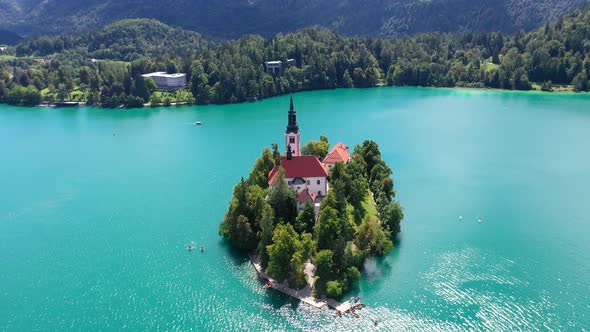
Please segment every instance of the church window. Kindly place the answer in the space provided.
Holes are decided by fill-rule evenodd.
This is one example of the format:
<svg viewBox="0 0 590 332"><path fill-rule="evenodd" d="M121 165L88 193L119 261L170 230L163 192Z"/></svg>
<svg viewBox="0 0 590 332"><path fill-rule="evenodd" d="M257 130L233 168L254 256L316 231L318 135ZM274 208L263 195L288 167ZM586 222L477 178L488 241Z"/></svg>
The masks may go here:
<svg viewBox="0 0 590 332"><path fill-rule="evenodd" d="M295 138L294 137L290 137L290 143L293 144L295 143Z"/></svg>
<svg viewBox="0 0 590 332"><path fill-rule="evenodd" d="M322 181L318 180L317 181L317 185L320 185L320 182Z"/></svg>

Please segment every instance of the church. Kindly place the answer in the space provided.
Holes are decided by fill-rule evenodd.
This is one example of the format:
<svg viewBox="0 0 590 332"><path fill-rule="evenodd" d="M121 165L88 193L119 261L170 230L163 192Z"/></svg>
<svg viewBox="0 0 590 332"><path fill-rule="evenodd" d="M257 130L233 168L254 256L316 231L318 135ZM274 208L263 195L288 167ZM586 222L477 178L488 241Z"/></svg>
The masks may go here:
<svg viewBox="0 0 590 332"><path fill-rule="evenodd" d="M288 123L285 134L286 155L281 158L281 165L285 173L285 180L293 190L297 192L298 209L302 210L308 200L317 208L322 199L327 195L329 188L328 179L328 171L325 165L315 156L305 156L301 155L301 143L299 126L298 125L292 97L290 98L290 108L288 114ZM275 166L269 174L269 185L271 190L276 183L279 166Z"/></svg>

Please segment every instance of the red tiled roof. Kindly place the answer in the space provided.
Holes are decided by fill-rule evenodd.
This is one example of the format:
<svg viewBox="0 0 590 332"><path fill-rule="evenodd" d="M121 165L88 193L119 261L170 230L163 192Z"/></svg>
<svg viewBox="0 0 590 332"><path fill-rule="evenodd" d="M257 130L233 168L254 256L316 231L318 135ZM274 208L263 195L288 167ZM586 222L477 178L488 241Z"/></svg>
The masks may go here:
<svg viewBox="0 0 590 332"><path fill-rule="evenodd" d="M350 156L349 148L345 145L343 143L339 142L334 146L330 152L323 161L324 163L329 164L334 164L338 162L348 163Z"/></svg>
<svg viewBox="0 0 590 332"><path fill-rule="evenodd" d="M298 196L298 202L303 203L304 203L308 200L313 203L315 200L317 196L317 193L310 191L307 188L301 192Z"/></svg>
<svg viewBox="0 0 590 332"><path fill-rule="evenodd" d="M299 177L303 178L312 177L327 177L328 175L327 171L325 168L315 156L295 156L289 161L284 155L281 160L281 165L285 171L285 178L295 178ZM274 178L278 171L279 167L275 166L269 174L269 185L274 184Z"/></svg>

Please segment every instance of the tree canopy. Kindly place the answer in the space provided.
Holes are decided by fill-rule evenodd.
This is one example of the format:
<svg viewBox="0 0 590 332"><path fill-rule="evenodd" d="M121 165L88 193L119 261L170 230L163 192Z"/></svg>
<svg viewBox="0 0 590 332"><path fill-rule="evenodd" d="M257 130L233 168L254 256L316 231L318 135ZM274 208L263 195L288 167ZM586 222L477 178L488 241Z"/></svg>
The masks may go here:
<svg viewBox="0 0 590 332"><path fill-rule="evenodd" d="M83 101L105 107L133 106L139 101L166 100L201 104L242 102L299 91L343 87L367 87L385 84L398 86L475 87L527 90L536 86L550 91L550 84L569 85L576 91L589 91L588 76L590 69L590 4L585 6L534 31L506 34L495 32L423 33L391 40L361 37L343 37L332 31L318 28L309 28L268 39L252 34L235 40L215 41L209 40L194 32L172 28L154 20L139 19L116 22L102 29L77 35L40 36L25 40L15 47L16 59L0 62L0 102L23 103L23 99L7 98L12 89L18 95L18 86L38 90L45 101L63 99ZM186 91L162 97L162 93L154 93L154 86L140 75L147 72L172 70L188 73L188 86ZM268 60L286 60L295 59L296 65L285 67L280 76L265 73L264 62ZM324 155L325 145L316 141L304 150L311 154ZM29 56L51 56L38 62Z"/></svg>

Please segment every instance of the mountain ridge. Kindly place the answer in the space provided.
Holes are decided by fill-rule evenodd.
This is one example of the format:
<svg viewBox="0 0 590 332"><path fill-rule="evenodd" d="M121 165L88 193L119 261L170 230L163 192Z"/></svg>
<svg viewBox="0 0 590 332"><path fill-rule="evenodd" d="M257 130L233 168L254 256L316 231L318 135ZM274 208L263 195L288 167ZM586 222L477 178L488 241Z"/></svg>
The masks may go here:
<svg viewBox="0 0 590 332"><path fill-rule="evenodd" d="M368 0L363 2L348 0L240 0L229 2L212 2L205 0L127 0L123 1L105 0L90 0L82 2L70 0L0 0L0 7L8 8L0 16L0 27L26 35L66 33L76 33L102 27L114 21L129 18L153 18L169 25L195 31L209 36L223 38L236 38L245 34L256 34L267 36L294 31L309 26L317 25L331 29L345 35L357 35L381 37L395 37L423 32L491 31L512 32L520 29L531 30L581 5L587 0L433 0L426 1L412 0Z"/></svg>

